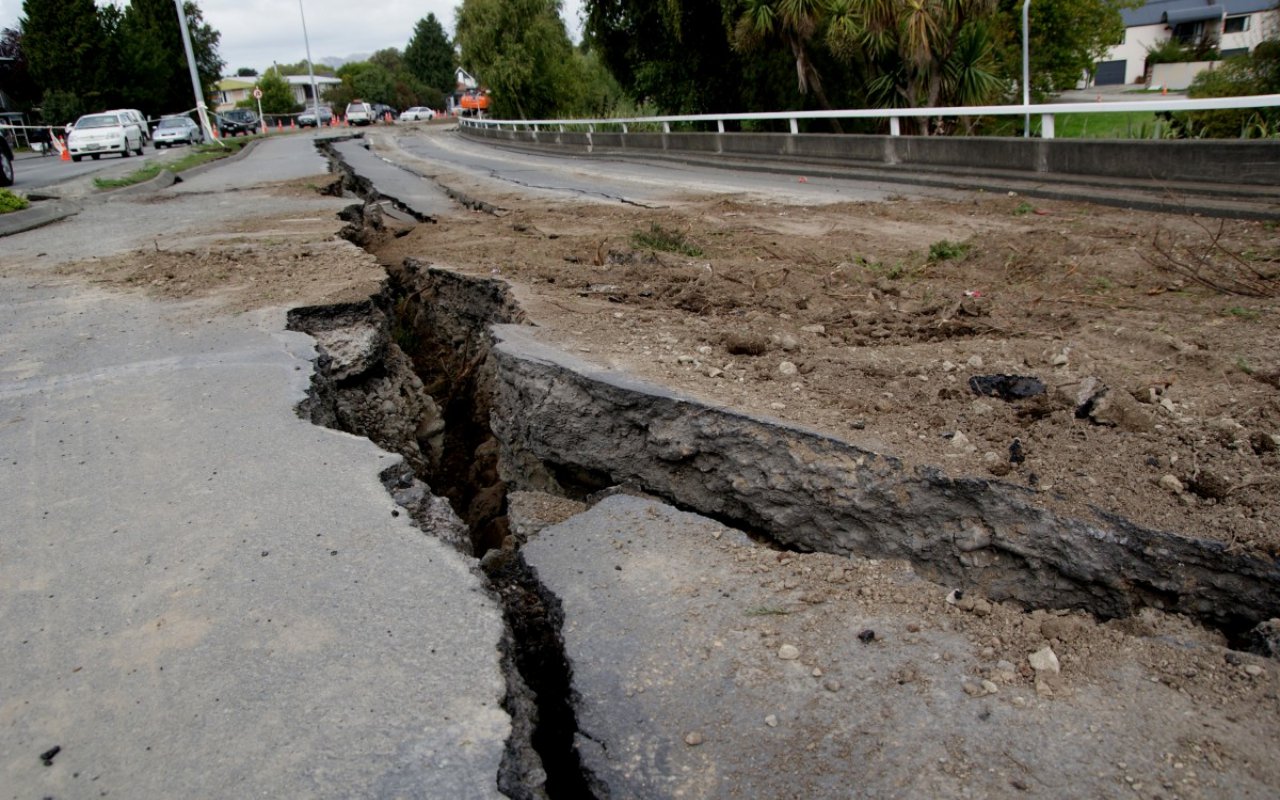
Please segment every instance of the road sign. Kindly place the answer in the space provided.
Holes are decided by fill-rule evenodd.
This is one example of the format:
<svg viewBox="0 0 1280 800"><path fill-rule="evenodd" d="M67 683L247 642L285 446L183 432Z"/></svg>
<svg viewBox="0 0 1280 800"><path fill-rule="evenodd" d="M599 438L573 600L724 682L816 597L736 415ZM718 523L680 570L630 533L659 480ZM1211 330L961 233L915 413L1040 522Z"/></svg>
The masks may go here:
<svg viewBox="0 0 1280 800"><path fill-rule="evenodd" d="M262 98L263 94L260 88L255 88L252 93L255 100L259 100Z"/></svg>

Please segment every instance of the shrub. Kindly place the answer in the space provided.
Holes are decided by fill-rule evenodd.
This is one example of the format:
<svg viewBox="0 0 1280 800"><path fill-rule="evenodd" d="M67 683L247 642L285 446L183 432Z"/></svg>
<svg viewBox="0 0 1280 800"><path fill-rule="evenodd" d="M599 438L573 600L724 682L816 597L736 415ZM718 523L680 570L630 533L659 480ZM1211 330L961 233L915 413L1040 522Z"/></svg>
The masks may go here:
<svg viewBox="0 0 1280 800"><path fill-rule="evenodd" d="M29 207L30 203L25 197L16 194L6 189L0 189L0 214L8 213L23 210Z"/></svg>

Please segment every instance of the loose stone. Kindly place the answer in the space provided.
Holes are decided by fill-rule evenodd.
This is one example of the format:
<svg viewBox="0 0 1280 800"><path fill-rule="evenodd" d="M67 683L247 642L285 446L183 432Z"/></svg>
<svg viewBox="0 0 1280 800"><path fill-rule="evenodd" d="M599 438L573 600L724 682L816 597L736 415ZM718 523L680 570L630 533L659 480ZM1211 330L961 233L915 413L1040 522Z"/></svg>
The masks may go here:
<svg viewBox="0 0 1280 800"><path fill-rule="evenodd" d="M684 740L688 746L698 746L704 742L704 737L700 732L694 731L685 735Z"/></svg>
<svg viewBox="0 0 1280 800"><path fill-rule="evenodd" d="M777 727L778 723L778 718L774 714L770 714L765 717L765 724L770 727Z"/></svg>
<svg viewBox="0 0 1280 800"><path fill-rule="evenodd" d="M789 644L783 644L778 651L778 657L783 660L795 660L799 658L799 650L796 646Z"/></svg>

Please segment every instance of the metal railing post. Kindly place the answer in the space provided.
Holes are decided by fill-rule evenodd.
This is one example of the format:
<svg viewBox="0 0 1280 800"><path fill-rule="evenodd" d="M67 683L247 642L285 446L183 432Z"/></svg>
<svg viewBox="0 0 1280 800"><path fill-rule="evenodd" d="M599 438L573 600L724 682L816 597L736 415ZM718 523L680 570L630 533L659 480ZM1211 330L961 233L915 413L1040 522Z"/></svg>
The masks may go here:
<svg viewBox="0 0 1280 800"><path fill-rule="evenodd" d="M798 120L794 117L789 120L790 133L793 135L798 135L799 132L798 127Z"/></svg>
<svg viewBox="0 0 1280 800"><path fill-rule="evenodd" d="M890 117L890 135L896 137L901 135L900 124L900 118L896 117Z"/></svg>
<svg viewBox="0 0 1280 800"><path fill-rule="evenodd" d="M1042 128L1042 138L1047 139L1053 139L1055 136L1055 116L1049 112L1041 116Z"/></svg>

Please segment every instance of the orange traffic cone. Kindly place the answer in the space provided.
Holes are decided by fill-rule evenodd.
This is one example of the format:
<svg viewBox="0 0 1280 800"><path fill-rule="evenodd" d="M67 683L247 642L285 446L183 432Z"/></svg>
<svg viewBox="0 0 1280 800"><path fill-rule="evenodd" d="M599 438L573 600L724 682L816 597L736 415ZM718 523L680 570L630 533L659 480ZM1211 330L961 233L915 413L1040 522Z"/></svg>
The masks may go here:
<svg viewBox="0 0 1280 800"><path fill-rule="evenodd" d="M59 141L61 142L61 151L60 160L65 161L71 161L69 150L63 137L59 137Z"/></svg>

